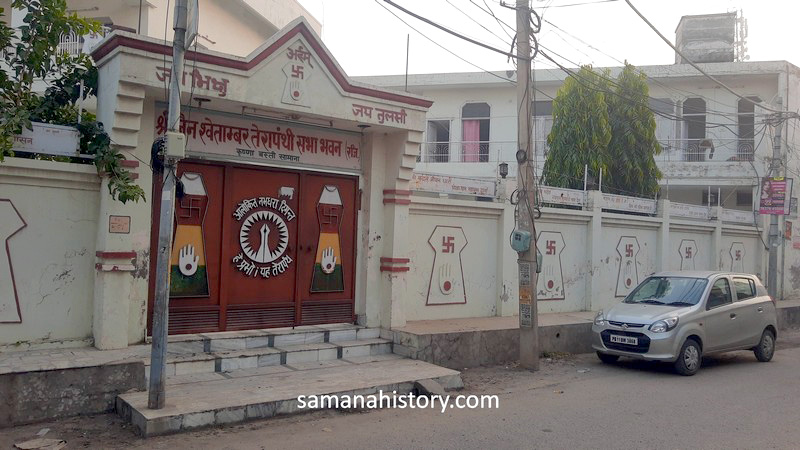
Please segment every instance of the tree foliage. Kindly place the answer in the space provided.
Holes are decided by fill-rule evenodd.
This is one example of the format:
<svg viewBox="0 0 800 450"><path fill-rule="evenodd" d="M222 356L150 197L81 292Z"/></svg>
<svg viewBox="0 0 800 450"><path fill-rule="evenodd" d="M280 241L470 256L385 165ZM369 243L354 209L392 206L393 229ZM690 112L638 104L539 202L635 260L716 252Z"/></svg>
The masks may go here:
<svg viewBox="0 0 800 450"><path fill-rule="evenodd" d="M123 156L113 147L109 136L93 114L83 111L79 122L77 102L96 94L99 74L90 57L84 54L72 55L59 51L60 36L71 33L80 36L100 31L101 24L67 13L66 0L13 0L12 8L27 10L22 25L14 29L0 21L0 52L3 68L0 72L0 162L6 154L11 156L14 137L26 129L32 129L32 121L76 127L80 134L80 153L93 155L97 170L109 176L109 193L122 203L144 199L144 191L136 185L129 172L121 167ZM37 82L49 85L43 93L37 93L34 86ZM6 13L0 7L0 17Z"/></svg>
<svg viewBox="0 0 800 450"><path fill-rule="evenodd" d="M608 149L612 156L608 173L611 175L609 181L613 187L620 191L652 196L658 191L658 181L662 175L653 158L662 151L655 134L656 126L653 112L649 108L649 90L644 73L637 73L634 66L627 63L617 78L616 95L607 97L612 136Z"/></svg>
<svg viewBox="0 0 800 450"><path fill-rule="evenodd" d="M559 90L553 104L553 127L547 139L549 151L543 170L543 181L545 185L579 189L583 187L584 168L587 164L591 174L599 174L601 169L607 170L609 165L608 144L612 137L605 92L607 85L604 79L592 70L591 66L583 66L578 73L579 80L569 76Z"/></svg>
<svg viewBox="0 0 800 450"><path fill-rule="evenodd" d="M607 187L611 192L650 197L658 191L658 184L661 174L653 157L661 152L661 148L655 137L655 118L649 107L649 91L644 74L636 72L635 67L627 63L614 83L608 81L608 72L598 74L589 66L585 66L574 76L569 76L559 91L553 103L553 128L548 136L549 152L545 164L542 179L546 185L578 189L583 187L584 167L588 165L589 187L596 187L602 169L603 187Z"/></svg>

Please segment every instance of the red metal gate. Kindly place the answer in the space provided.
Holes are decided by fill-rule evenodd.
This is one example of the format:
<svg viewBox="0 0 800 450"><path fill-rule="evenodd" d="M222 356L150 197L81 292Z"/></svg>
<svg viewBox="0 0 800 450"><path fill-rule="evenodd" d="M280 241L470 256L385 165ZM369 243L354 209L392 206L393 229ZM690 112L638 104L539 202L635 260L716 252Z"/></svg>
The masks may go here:
<svg viewBox="0 0 800 450"><path fill-rule="evenodd" d="M183 187L183 194L176 202L175 236L172 251L170 281L169 330L172 334L251 329L354 321L355 242L357 207L357 177L310 173L238 165L190 161L180 163L177 175ZM158 209L154 207L151 254L155 254ZM155 277L151 275L148 321L151 325ZM153 206L160 204L160 179L154 186ZM155 260L151 260L151 273L155 272Z"/></svg>

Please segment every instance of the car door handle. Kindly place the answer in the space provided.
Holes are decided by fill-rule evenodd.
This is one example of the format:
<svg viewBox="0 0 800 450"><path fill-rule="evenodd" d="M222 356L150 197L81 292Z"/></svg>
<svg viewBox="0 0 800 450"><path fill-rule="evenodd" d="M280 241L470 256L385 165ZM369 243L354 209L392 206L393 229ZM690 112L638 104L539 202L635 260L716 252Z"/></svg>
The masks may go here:
<svg viewBox="0 0 800 450"><path fill-rule="evenodd" d="M764 307L758 307L757 310L757 312L762 313L764 311L763 308Z"/></svg>
<svg viewBox="0 0 800 450"><path fill-rule="evenodd" d="M730 313L730 317L731 319L735 319L736 318L736 314L734 313Z"/></svg>

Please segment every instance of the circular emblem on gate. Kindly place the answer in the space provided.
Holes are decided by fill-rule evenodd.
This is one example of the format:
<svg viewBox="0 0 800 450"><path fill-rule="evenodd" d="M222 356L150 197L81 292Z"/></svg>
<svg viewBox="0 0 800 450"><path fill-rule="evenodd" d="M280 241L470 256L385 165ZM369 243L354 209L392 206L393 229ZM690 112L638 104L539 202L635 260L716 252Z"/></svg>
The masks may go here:
<svg viewBox="0 0 800 450"><path fill-rule="evenodd" d="M248 216L242 223L240 230L239 241L243 252L252 261L263 264L272 262L280 257L287 249L289 237L288 227L283 219L272 211L256 211Z"/></svg>

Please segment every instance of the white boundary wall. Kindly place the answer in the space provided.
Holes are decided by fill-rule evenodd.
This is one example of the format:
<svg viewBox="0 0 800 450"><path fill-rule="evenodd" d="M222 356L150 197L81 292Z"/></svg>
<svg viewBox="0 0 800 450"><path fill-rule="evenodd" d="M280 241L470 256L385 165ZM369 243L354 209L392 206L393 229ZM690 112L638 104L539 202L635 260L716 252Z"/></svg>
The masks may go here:
<svg viewBox="0 0 800 450"><path fill-rule="evenodd" d="M657 271L686 269L743 271L765 278L766 252L761 240L763 229L754 225L758 218L751 213L606 194L595 191L588 192L551 188L541 188L542 204L562 207L542 207L542 217L536 221L537 246L542 256L542 266L537 285L539 312L567 312L605 308L619 301L646 277ZM409 252L412 268L408 275L408 295L404 304L406 320L418 320L516 315L518 308L516 253L510 248L508 239L514 225L514 207L507 203L427 197L419 194L412 196L409 221L411 242ZM452 238L456 252L460 249L460 259L446 254L448 236ZM445 288L449 280L456 287L448 294ZM465 244L461 250L460 234L462 230Z"/></svg>

